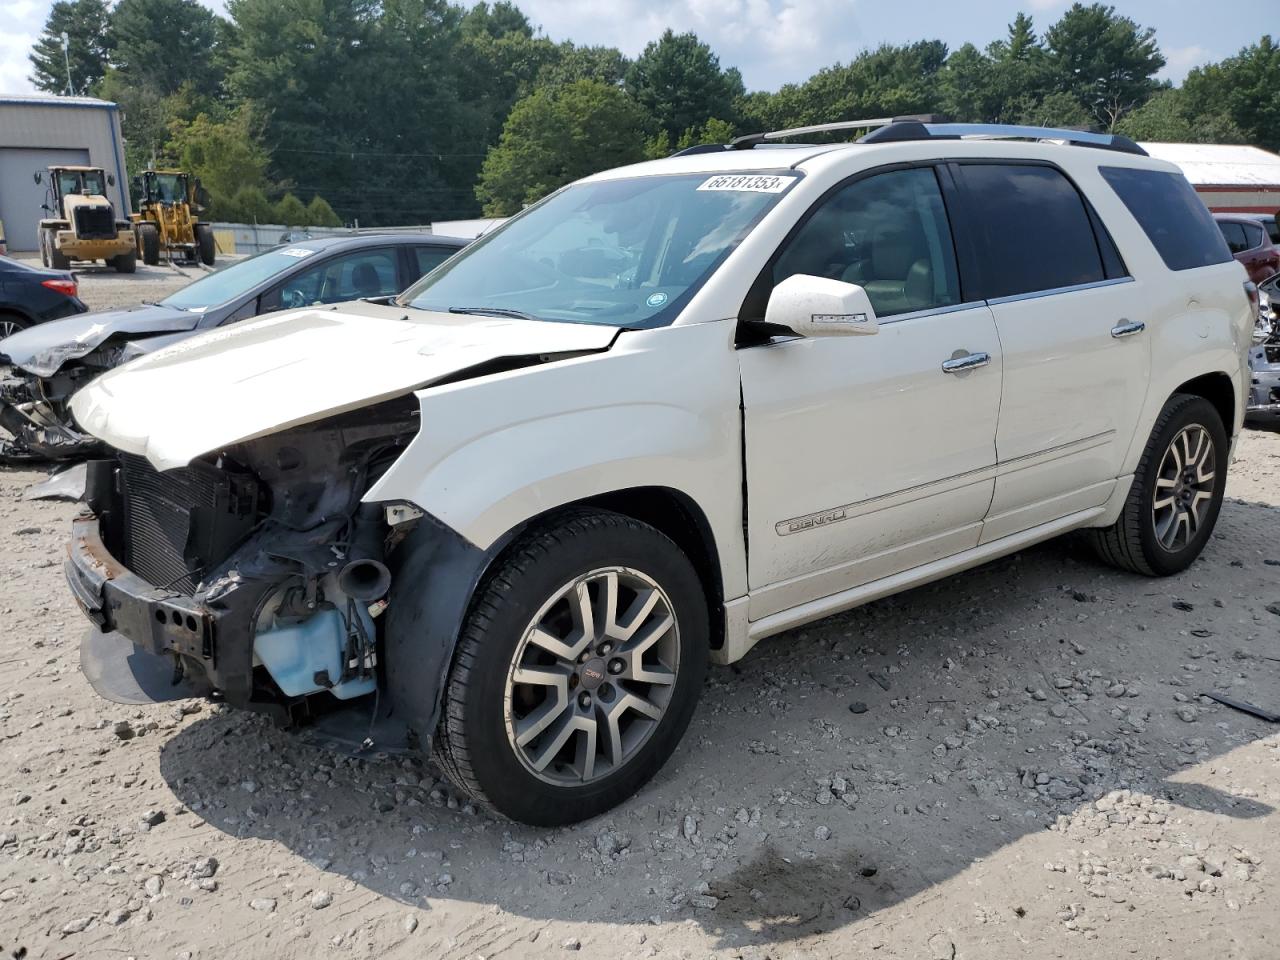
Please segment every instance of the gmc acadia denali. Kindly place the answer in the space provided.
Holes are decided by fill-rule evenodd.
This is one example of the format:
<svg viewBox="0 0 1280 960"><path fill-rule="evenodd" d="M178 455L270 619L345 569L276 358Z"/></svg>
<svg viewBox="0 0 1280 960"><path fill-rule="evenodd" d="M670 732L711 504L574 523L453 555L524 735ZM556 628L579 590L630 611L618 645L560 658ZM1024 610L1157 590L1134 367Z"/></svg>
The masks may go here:
<svg viewBox="0 0 1280 960"><path fill-rule="evenodd" d="M595 175L552 193L391 300L294 309L208 332L110 371L74 396L76 422L117 452L88 466L87 512L75 520L66 573L76 599L97 626L82 659L96 683L159 663L182 696L195 689L365 749L425 748L462 792L502 815L537 825L577 822L625 800L663 766L690 721L708 662L733 663L765 637L1083 528L1105 561L1145 576L1182 572L1204 548L1221 506L1231 447L1244 415L1253 290L1207 211L1180 173L1121 137L1035 128L958 125L903 119L780 131ZM874 128L855 143L794 144L797 135Z"/></svg>

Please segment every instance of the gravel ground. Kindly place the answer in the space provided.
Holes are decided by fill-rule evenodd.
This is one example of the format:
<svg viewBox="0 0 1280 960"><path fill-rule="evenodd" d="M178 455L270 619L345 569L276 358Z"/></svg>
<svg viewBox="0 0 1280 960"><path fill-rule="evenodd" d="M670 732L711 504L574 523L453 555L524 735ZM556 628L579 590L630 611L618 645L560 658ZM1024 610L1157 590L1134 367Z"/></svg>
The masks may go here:
<svg viewBox="0 0 1280 960"><path fill-rule="evenodd" d="M1239 444L1218 529L1203 558L1181 577L1152 581L1103 568L1069 538L766 641L738 666L713 669L685 744L649 788L609 815L572 829L538 830L495 821L458 802L429 765L416 759L344 759L300 744L257 718L194 701L142 709L101 702L78 673L78 643L86 628L61 583L61 550L72 505L20 500L36 472L0 471L0 658L11 679L0 707L0 949L31 958L485 957L888 958L915 960L1203 956L1265 960L1280 955L1276 865L1280 865L1280 740L1267 724L1198 696L1213 689L1280 710L1280 433L1248 431ZM85 295L94 306L151 296L167 282L144 271L135 278L85 276Z"/></svg>

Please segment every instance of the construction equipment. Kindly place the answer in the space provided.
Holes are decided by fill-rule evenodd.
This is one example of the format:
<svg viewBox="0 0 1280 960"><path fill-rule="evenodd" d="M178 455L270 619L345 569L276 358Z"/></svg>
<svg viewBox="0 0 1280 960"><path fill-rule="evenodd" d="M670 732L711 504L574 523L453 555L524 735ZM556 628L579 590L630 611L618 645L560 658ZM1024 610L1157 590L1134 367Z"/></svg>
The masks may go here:
<svg viewBox="0 0 1280 960"><path fill-rule="evenodd" d="M171 259L182 259L211 266L215 263L216 250L211 224L199 221L198 214L204 210L205 192L198 179L183 171L169 170L147 170L132 183L139 194L139 212L132 215L137 235L138 251L146 265L156 265L162 253Z"/></svg>
<svg viewBox="0 0 1280 960"><path fill-rule="evenodd" d="M99 167L81 166L50 166L47 171L48 184L45 203L41 206L47 216L40 221L39 232L41 259L45 266L55 269L68 269L71 261L101 261L123 273L133 273L136 268L137 239L131 221L116 218L116 210L106 196L107 187L115 185L115 178ZM34 176L36 183L43 183L47 174L38 171Z"/></svg>

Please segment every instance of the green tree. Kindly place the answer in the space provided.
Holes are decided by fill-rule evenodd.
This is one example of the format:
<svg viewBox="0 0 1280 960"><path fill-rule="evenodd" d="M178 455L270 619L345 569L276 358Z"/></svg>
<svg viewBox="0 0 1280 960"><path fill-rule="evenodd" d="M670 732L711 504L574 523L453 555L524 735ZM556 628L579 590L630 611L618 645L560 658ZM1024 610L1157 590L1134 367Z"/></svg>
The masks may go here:
<svg viewBox="0 0 1280 960"><path fill-rule="evenodd" d="M293 193L286 193L274 206L275 222L290 226L310 226L310 219L307 207Z"/></svg>
<svg viewBox="0 0 1280 960"><path fill-rule="evenodd" d="M1142 106L1125 116L1118 125L1118 132L1140 141L1199 143L1243 143L1248 141L1244 133L1225 112L1195 114L1191 100L1183 89L1168 88L1160 91Z"/></svg>
<svg viewBox="0 0 1280 960"><path fill-rule="evenodd" d="M1142 105L1160 87L1154 76L1167 62L1157 46L1154 29L1141 27L1131 19L1117 14L1114 7L1099 3L1086 5L1076 2L1045 33L1045 45L1059 88L1070 92L1099 125L1113 131L1124 115Z"/></svg>
<svg viewBox="0 0 1280 960"><path fill-rule="evenodd" d="M734 117L736 101L744 94L743 82L736 68L722 69L715 53L692 33L676 34L668 28L658 40L648 44L643 52L629 67L625 76L626 89L657 121L674 141L687 129L698 127L710 117Z"/></svg>
<svg viewBox="0 0 1280 960"><path fill-rule="evenodd" d="M111 13L111 63L129 87L142 87L162 96L175 94L186 85L197 95L209 97L218 91L219 77L214 65L214 56L219 34L216 16L196 0L120 0Z"/></svg>
<svg viewBox="0 0 1280 960"><path fill-rule="evenodd" d="M541 68L536 79L537 85L553 85L567 83L582 79L594 80L611 85L622 85L631 62L617 48L602 46L576 46L570 42L560 44L556 58Z"/></svg>
<svg viewBox="0 0 1280 960"><path fill-rule="evenodd" d="M231 199L231 206L240 218L235 222L254 223L274 223L275 210L263 191L259 188L254 186L246 186L238 190Z"/></svg>
<svg viewBox="0 0 1280 960"><path fill-rule="evenodd" d="M516 104L506 122L500 140L485 159L476 192L488 216L510 215L564 184L597 171L644 159L645 135L653 122L643 109L622 90L593 80L580 80L560 87L539 89Z"/></svg>
<svg viewBox="0 0 1280 960"><path fill-rule="evenodd" d="M216 121L203 112L191 121L176 120L171 123L169 148L178 166L198 176L211 195L214 210L218 211L222 202L229 201L242 186L266 189L269 158L249 120L248 110L241 108L222 121Z"/></svg>
<svg viewBox="0 0 1280 960"><path fill-rule="evenodd" d="M33 46L29 56L33 69L31 80L38 89L53 93L89 94L105 75L109 45L109 12L105 0L58 0L52 6L42 33ZM64 33L69 37L65 57L61 38ZM66 65L70 61L71 91L67 91L68 75Z"/></svg>
<svg viewBox="0 0 1280 960"><path fill-rule="evenodd" d="M308 222L312 225L323 227L341 227L343 222L324 198L317 194L313 196L307 207Z"/></svg>
<svg viewBox="0 0 1280 960"><path fill-rule="evenodd" d="M1258 43L1242 49L1234 56L1217 63L1191 70L1182 86L1192 115L1199 117L1223 114L1237 126L1247 141L1271 150L1280 150L1280 47L1268 33Z"/></svg>

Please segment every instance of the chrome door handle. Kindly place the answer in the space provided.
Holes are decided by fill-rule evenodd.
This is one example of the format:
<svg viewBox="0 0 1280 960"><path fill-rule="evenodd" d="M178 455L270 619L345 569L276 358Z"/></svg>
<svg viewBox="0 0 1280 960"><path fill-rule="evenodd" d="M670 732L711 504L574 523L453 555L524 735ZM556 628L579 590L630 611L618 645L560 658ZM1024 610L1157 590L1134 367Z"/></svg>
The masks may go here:
<svg viewBox="0 0 1280 960"><path fill-rule="evenodd" d="M991 359L990 354L983 352L971 353L944 361L941 365L942 371L946 373L959 373L983 367L989 364Z"/></svg>
<svg viewBox="0 0 1280 960"><path fill-rule="evenodd" d="M1118 339L1133 336L1142 332L1145 330L1145 323L1141 322L1123 322L1111 328L1111 337Z"/></svg>

